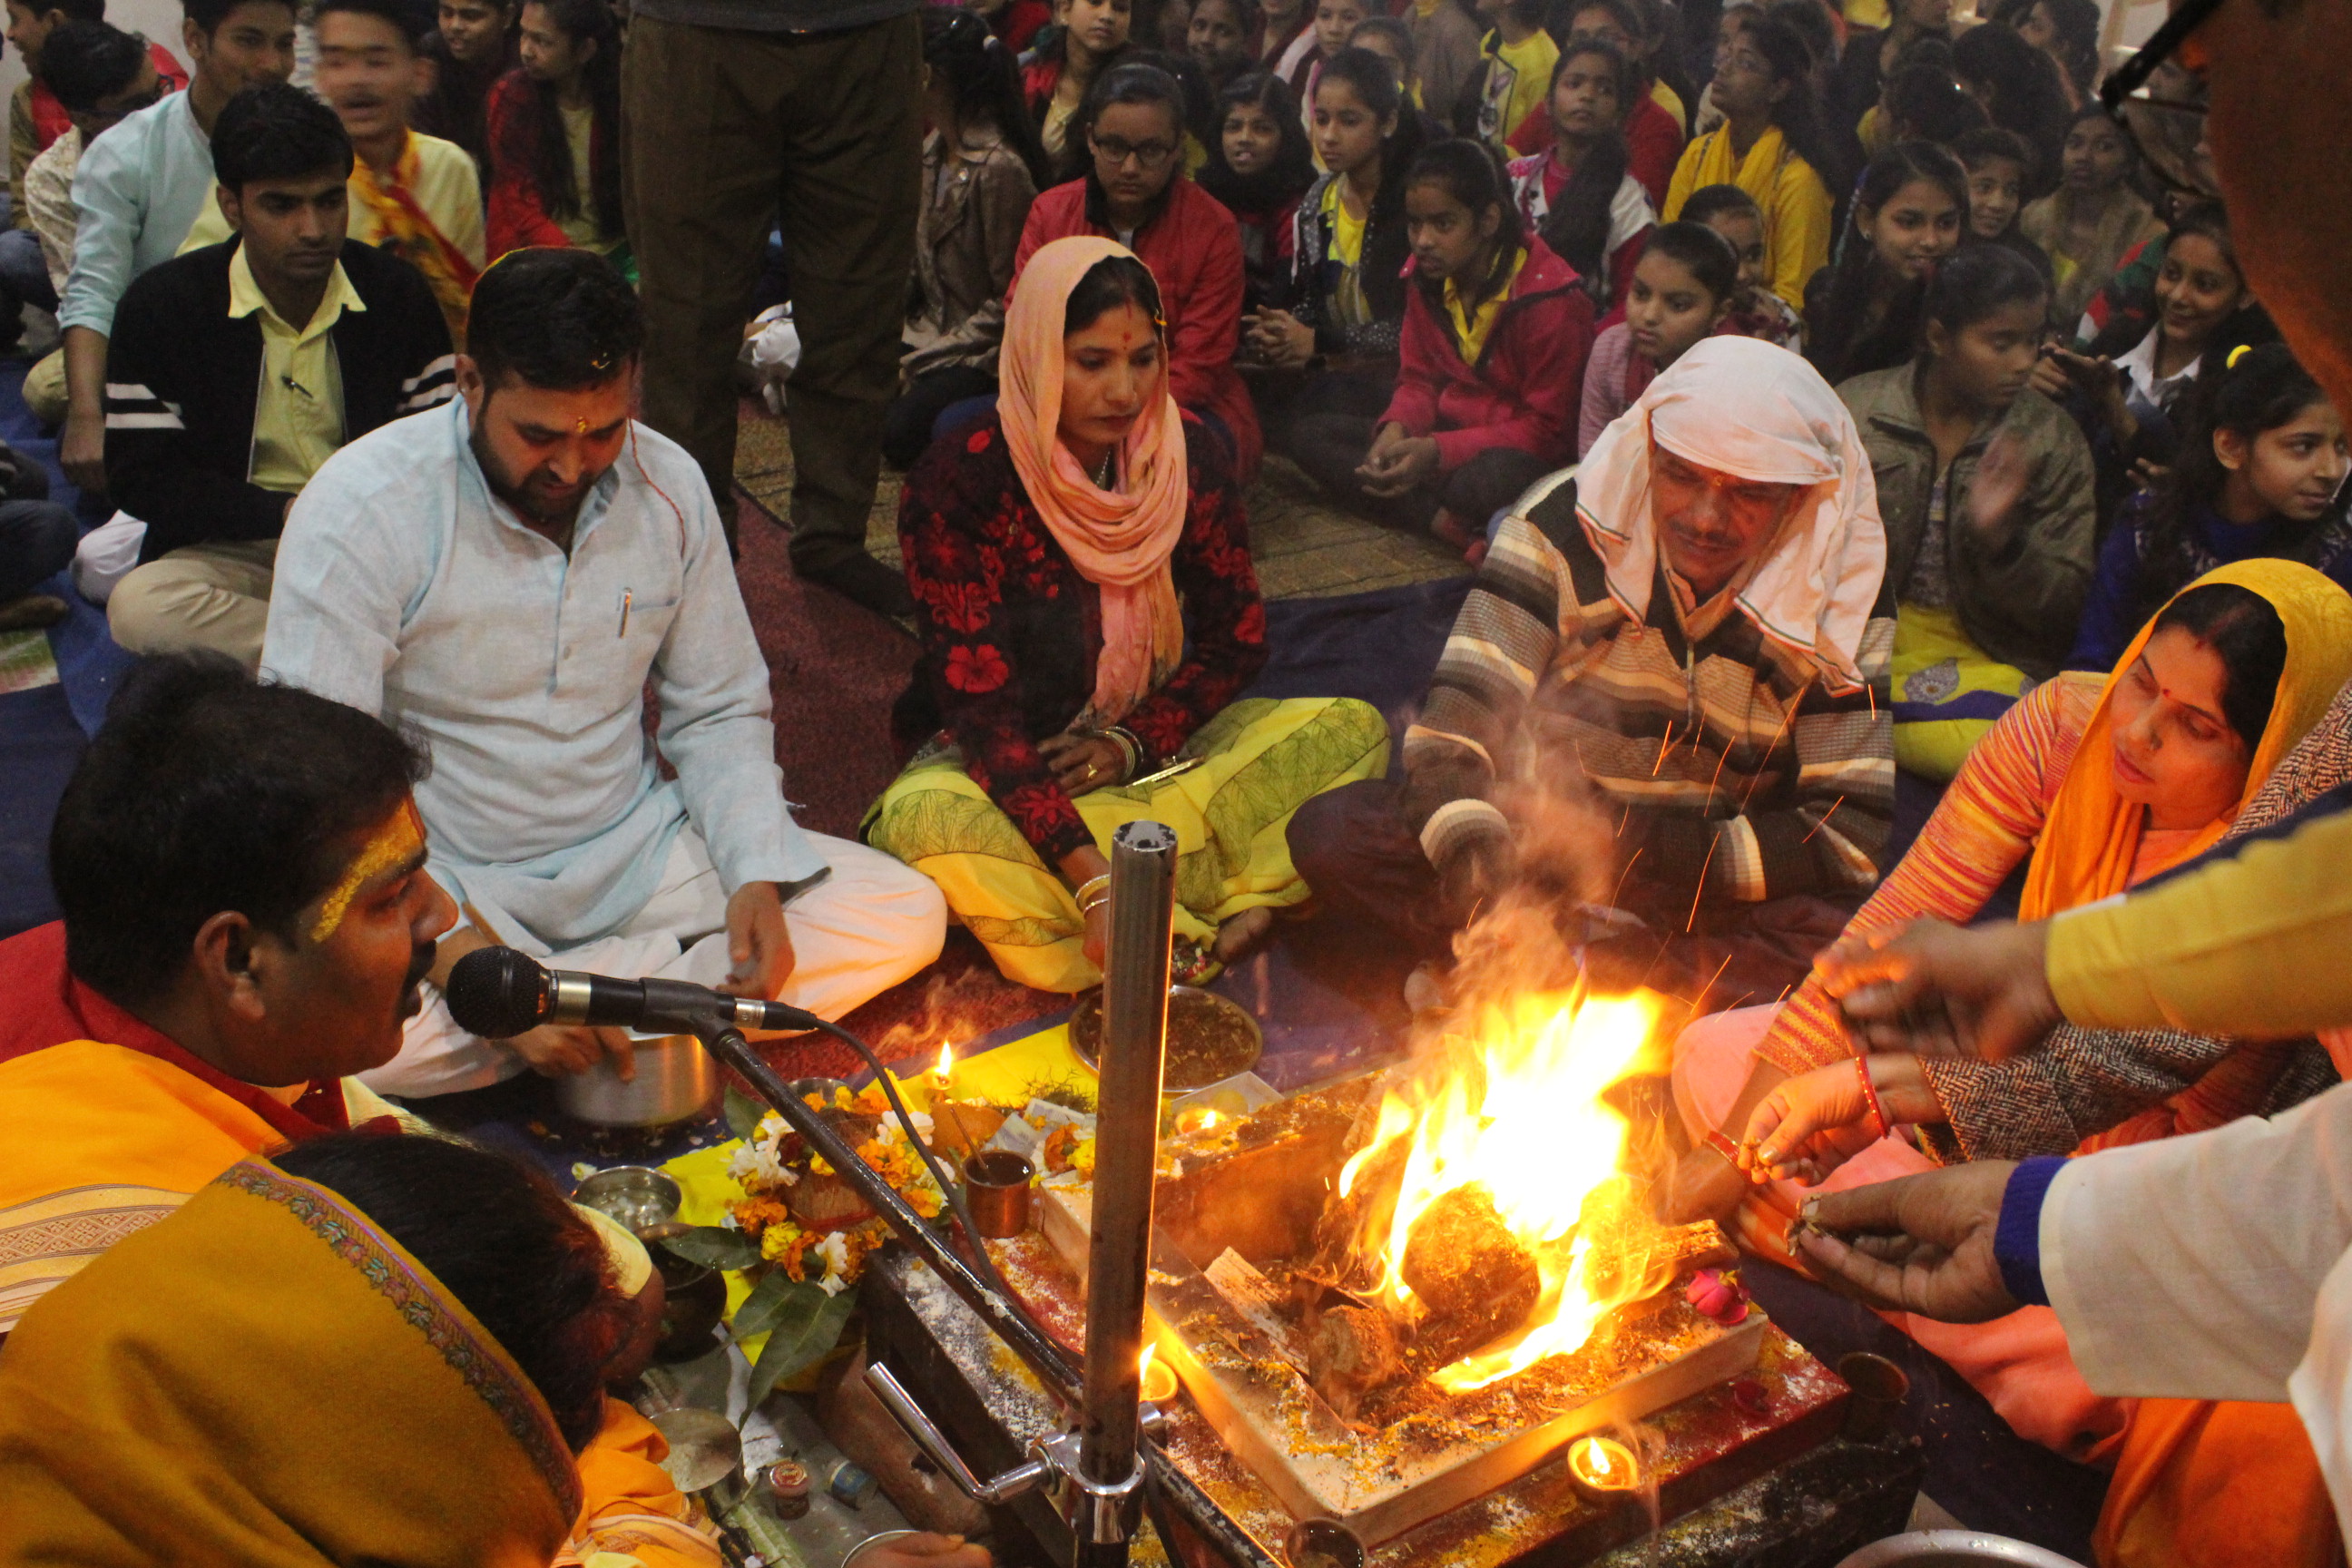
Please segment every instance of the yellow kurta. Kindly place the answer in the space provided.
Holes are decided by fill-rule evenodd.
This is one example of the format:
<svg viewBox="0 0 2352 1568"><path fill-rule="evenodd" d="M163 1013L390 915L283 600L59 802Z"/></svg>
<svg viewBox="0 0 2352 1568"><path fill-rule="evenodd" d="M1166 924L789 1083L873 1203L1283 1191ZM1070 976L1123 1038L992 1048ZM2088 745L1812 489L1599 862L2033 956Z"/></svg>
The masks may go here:
<svg viewBox="0 0 2352 1568"><path fill-rule="evenodd" d="M1735 184L1757 201L1763 215L1767 277L1774 292L1794 308L1802 309L1806 281L1829 261L1833 201L1817 171L1789 149L1779 128L1769 128L1735 167L1729 129L1723 127L1693 140L1684 150L1670 184L1663 221L1676 221L1693 191L1716 184Z"/></svg>

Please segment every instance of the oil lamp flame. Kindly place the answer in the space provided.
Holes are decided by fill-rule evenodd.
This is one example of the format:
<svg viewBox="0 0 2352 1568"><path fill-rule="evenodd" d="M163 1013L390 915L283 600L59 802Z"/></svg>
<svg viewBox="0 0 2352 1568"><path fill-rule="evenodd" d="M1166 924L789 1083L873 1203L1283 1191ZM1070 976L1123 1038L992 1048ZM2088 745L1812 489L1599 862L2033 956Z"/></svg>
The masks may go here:
<svg viewBox="0 0 2352 1568"><path fill-rule="evenodd" d="M1570 1447L1568 1458L1571 1477L1582 1491L1603 1500L1636 1490L1640 1484L1639 1466L1633 1453L1625 1445L1607 1436L1593 1435L1580 1439Z"/></svg>
<svg viewBox="0 0 2352 1568"><path fill-rule="evenodd" d="M1139 1397L1147 1403L1160 1402L1172 1397L1176 1391L1177 1381L1171 1369L1156 1363L1156 1344L1146 1343L1139 1357Z"/></svg>

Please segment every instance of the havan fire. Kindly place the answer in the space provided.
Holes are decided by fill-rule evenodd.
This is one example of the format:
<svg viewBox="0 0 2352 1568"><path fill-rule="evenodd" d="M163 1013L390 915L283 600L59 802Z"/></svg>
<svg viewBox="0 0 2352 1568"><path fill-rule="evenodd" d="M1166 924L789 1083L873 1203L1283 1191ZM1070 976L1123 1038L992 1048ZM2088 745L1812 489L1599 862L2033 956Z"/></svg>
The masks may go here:
<svg viewBox="0 0 2352 1568"><path fill-rule="evenodd" d="M1671 1277L1678 1252L1651 1216L1635 1176L1635 1138L1607 1090L1635 1069L1659 1023L1660 1004L1648 994L1606 999L1565 991L1482 1003L1426 1056L1421 1069L1384 1092L1370 1138L1342 1166L1309 1273L1331 1288L1311 1327L1310 1353L1318 1390L1345 1412L1375 1388L1422 1376L1450 1394L1466 1393L1525 1371L1548 1356L1579 1351L1612 1310L1655 1293Z"/></svg>

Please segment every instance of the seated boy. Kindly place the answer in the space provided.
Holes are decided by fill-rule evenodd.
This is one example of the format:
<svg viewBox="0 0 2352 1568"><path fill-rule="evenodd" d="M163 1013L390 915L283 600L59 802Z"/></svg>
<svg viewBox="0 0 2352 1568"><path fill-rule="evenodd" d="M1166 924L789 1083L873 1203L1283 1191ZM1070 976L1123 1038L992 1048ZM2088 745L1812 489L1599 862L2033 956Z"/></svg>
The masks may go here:
<svg viewBox="0 0 2352 1568"><path fill-rule="evenodd" d="M346 238L352 146L333 111L302 90L282 84L240 93L221 113L212 143L220 206L238 232L230 241L166 261L132 283L117 314L107 374L109 489L124 510L148 523L139 565L115 588L107 608L115 639L135 653L211 647L253 667L259 659L277 542L294 497L323 460L351 438L450 396L453 369L447 331L429 286L404 260Z"/></svg>

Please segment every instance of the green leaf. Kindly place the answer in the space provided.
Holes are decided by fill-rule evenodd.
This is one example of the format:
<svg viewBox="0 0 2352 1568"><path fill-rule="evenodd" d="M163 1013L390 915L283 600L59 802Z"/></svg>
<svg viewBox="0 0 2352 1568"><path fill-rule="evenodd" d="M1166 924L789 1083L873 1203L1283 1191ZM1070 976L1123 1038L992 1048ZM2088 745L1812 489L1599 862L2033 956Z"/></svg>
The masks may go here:
<svg viewBox="0 0 2352 1568"><path fill-rule="evenodd" d="M730 1320L731 1331L739 1342L766 1332L783 1311L793 1289L813 1288L793 1279L778 1267L763 1277Z"/></svg>
<svg viewBox="0 0 2352 1568"><path fill-rule="evenodd" d="M755 1140L759 1124L770 1109L764 1103L730 1084L726 1089L723 1100L723 1113L726 1123L734 1134L748 1144Z"/></svg>
<svg viewBox="0 0 2352 1568"><path fill-rule="evenodd" d="M677 1235L661 1237L661 1245L677 1256L697 1265L726 1270L742 1270L761 1260L761 1245L742 1232L716 1226L696 1226Z"/></svg>
<svg viewBox="0 0 2352 1568"><path fill-rule="evenodd" d="M751 1373L749 1394L751 1405L756 1407L779 1383L800 1373L830 1352L837 1344L856 1305L855 1291L846 1289L829 1297L814 1283L788 1281L766 1342Z"/></svg>

